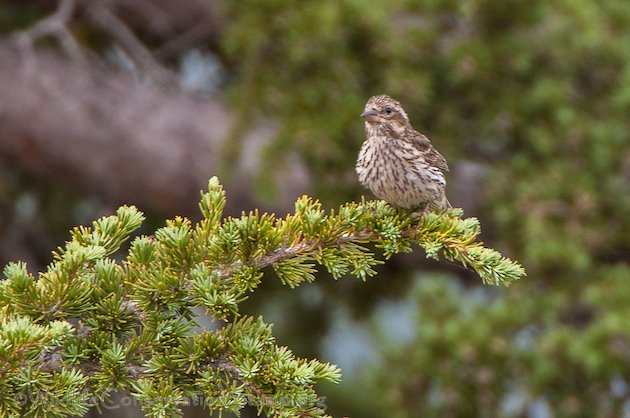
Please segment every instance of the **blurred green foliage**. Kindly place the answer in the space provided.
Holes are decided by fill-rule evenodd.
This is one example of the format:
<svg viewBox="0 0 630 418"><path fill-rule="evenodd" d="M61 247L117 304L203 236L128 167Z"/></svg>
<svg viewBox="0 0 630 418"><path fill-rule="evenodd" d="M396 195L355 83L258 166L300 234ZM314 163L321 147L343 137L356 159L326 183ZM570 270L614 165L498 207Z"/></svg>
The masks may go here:
<svg viewBox="0 0 630 418"><path fill-rule="evenodd" d="M364 373L372 375L372 388L361 384L361 377L347 383L346 396L334 396L334 405L342 414L368 416L520 416L541 407L554 416L622 416L627 401L630 370L630 327L628 323L630 219L630 2L553 1L409 1L371 2L364 0L287 1L260 2L249 0L225 5L234 22L223 45L236 71L231 91L234 102L244 113L277 120L279 134L267 150L267 169L279 165L289 154L298 153L312 170L317 196L329 202L359 195L352 167L364 133L358 115L369 95L387 93L401 101L416 128L427 134L455 168L458 160L471 160L488 166L488 176L478 193L483 204L482 219L493 232L489 238L525 264L530 278L503 292L495 301L478 300L476 290L457 289L441 282L423 283L415 301L418 306L417 336L410 342L385 344L383 357Z"/></svg>
<svg viewBox="0 0 630 418"><path fill-rule="evenodd" d="M522 287L500 298L463 291L451 281L442 279L424 279L408 298L415 310L416 335L409 341L396 344L380 344L381 355L376 367L364 374L368 393L381 393L374 398L383 410L396 417L491 416L513 417L532 416L534 410L545 404L553 416L625 416L627 405L627 387L625 379L630 375L628 348L630 329L627 324L628 306L621 294L627 296L630 286L626 269L612 268L603 272L604 286L598 281L585 287L583 297L577 305L567 293L533 294ZM583 317L578 326L575 321L579 316Z"/></svg>
<svg viewBox="0 0 630 418"><path fill-rule="evenodd" d="M460 287L452 280L418 278L401 305L410 305L416 314L411 339L391 339L375 326L379 357L337 387L326 389L330 414L367 417L446 416L530 416L541 410L558 417L623 416L630 393L630 326L627 321L630 291L630 73L630 3L622 1L543 0L392 0L384 3L365 0L244 0L221 2L230 23L220 43L230 82L226 94L240 114L225 166L240 152L238 137L250 124L265 119L277 127L279 133L267 147L258 187L262 196L273 196L269 173L282 172L283 162L297 154L309 167L317 197L329 208L365 192L357 184L353 166L364 133L359 115L369 95L386 93L400 100L416 128L427 134L457 172L458 161L475 161L489 169L482 187L474 192L484 204L480 215L488 243L524 263L529 279L490 295L476 287ZM267 310L277 310L279 341L311 351L325 328L335 306L400 294L407 280L398 270L380 270L379 278L353 287L343 281L334 283L334 296L296 299L282 292L263 301ZM7 31L32 24L42 12L25 2L0 3L0 27ZM54 192L44 195L41 206L58 214L62 209ZM0 191L0 201L11 201L14 190L5 186L10 193ZM59 230L78 222L54 220Z"/></svg>
<svg viewBox="0 0 630 418"><path fill-rule="evenodd" d="M358 115L369 95L385 92L401 100L416 127L430 136L438 148L454 162L458 157L486 162L492 171L483 194L500 238L538 269L566 269L582 273L600 259L626 253L630 226L630 152L627 145L630 138L630 31L630 7L611 2L600 4L584 1L478 1L451 2L395 0L384 4L358 0L301 2L298 8L292 1L245 1L226 5L234 20L223 46L235 64L237 77L233 90L238 105L279 121L279 135L268 149L267 168L277 165L287 153L298 152L312 170L320 195L340 200L339 189L356 192L353 164L363 133Z"/></svg>

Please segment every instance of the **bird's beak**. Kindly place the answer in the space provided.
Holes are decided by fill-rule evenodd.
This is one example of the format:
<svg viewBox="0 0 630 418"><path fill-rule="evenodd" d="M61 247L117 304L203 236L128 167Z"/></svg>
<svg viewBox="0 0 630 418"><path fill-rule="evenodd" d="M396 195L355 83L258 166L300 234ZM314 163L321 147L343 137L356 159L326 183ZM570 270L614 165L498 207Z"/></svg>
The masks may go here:
<svg viewBox="0 0 630 418"><path fill-rule="evenodd" d="M362 118L369 122L375 122L377 119L378 112L374 109L368 109L370 110L365 110L361 115Z"/></svg>

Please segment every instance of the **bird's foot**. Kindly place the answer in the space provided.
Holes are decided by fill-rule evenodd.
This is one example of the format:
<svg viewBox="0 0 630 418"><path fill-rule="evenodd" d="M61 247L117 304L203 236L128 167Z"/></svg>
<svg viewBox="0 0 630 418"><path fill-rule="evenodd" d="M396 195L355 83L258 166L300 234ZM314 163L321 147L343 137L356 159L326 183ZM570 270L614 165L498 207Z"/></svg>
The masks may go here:
<svg viewBox="0 0 630 418"><path fill-rule="evenodd" d="M415 220L419 219L424 216L430 212L430 206L428 203L423 206L425 207L420 210L417 210L411 213L410 216L411 219Z"/></svg>

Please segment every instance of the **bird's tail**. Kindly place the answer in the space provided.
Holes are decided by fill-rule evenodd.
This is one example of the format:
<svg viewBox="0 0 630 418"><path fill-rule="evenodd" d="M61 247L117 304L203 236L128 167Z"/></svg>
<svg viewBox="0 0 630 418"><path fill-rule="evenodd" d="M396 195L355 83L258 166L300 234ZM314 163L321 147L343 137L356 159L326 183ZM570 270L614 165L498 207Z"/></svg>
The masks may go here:
<svg viewBox="0 0 630 418"><path fill-rule="evenodd" d="M451 203L449 201L445 195L443 195L440 200L436 200L427 202L425 209L425 211L436 210L442 210L451 209L452 207Z"/></svg>
<svg viewBox="0 0 630 418"><path fill-rule="evenodd" d="M451 203L449 201L446 196L447 195L443 195L442 200L438 203L439 207L446 209L451 209L452 207Z"/></svg>

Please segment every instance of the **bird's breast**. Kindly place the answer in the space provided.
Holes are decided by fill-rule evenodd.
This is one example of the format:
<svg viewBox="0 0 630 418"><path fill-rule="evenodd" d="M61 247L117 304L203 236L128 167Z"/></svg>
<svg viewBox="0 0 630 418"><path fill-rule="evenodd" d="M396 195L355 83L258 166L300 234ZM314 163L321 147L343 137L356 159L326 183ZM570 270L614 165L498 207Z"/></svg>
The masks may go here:
<svg viewBox="0 0 630 418"><path fill-rule="evenodd" d="M444 177L440 170L428 164L423 153L406 141L380 136L368 137L360 151L356 167L360 183L371 190L378 197L387 201L392 204L403 207L413 207L424 201L430 200L442 193L445 185Z"/></svg>

